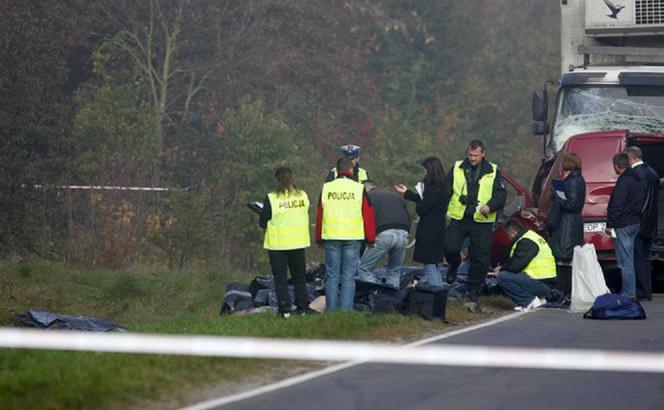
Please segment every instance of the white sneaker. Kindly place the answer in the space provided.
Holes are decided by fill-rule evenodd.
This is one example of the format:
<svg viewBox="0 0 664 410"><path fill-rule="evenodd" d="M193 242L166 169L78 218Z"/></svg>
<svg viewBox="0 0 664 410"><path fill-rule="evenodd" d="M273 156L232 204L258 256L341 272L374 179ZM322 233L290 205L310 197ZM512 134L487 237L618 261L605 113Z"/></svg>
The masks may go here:
<svg viewBox="0 0 664 410"><path fill-rule="evenodd" d="M546 299L544 298L534 297L532 301L526 306L518 306L514 307L515 312L516 311L526 311L533 310L547 303Z"/></svg>
<svg viewBox="0 0 664 410"><path fill-rule="evenodd" d="M546 302L546 300L544 298L540 299L540 298L536 296L529 304L530 305L526 306L526 310L532 310L537 308L545 304Z"/></svg>

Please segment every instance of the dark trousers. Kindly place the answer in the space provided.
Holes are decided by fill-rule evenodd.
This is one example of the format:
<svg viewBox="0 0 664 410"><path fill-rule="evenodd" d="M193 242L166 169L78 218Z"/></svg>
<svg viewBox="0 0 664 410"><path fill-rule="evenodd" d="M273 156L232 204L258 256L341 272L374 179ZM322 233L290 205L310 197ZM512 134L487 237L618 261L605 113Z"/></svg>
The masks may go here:
<svg viewBox="0 0 664 410"><path fill-rule="evenodd" d="M493 228L493 223L480 223L466 217L461 220L451 220L446 232L445 241L445 255L446 259L450 265L450 270L456 271L461 262L459 254L463 242L467 236L470 240L469 253L470 263L468 281L468 293L470 301L476 301L482 284L485 280L489 265L489 255L491 244Z"/></svg>
<svg viewBox="0 0 664 410"><path fill-rule="evenodd" d="M556 264L557 278L557 289L565 296L570 296L572 289L572 265L562 265Z"/></svg>
<svg viewBox="0 0 664 410"><path fill-rule="evenodd" d="M634 255L634 260L636 279L636 297L643 299L651 299L652 295L651 268L651 263L650 259L652 242L652 238L641 238L637 237L635 240Z"/></svg>
<svg viewBox="0 0 664 410"><path fill-rule="evenodd" d="M295 303L298 309L303 309L307 307L309 303L305 281L305 249L295 249L282 251L268 250L269 257L275 284L275 290L279 307L279 312L286 313L291 311L291 302L288 290L287 271L290 270L294 287Z"/></svg>

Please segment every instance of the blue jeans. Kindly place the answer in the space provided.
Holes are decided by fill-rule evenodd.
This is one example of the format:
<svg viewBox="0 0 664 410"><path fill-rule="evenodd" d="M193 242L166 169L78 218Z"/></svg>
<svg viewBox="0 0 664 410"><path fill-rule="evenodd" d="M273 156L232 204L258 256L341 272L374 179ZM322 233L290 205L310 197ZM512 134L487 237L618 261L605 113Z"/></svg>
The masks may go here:
<svg viewBox="0 0 664 410"><path fill-rule="evenodd" d="M408 242L408 232L400 229L389 229L377 234L375 241L375 245L365 251L360 260L358 275L359 279L364 282L381 283L373 271L380 260L388 253L388 262L386 266L386 282L397 287L399 286L399 269L403 266Z"/></svg>
<svg viewBox="0 0 664 410"><path fill-rule="evenodd" d="M543 281L533 279L523 272L517 273L506 271L501 271L498 275L498 285L503 291L513 302L519 306L527 306L535 297L546 298L550 296L552 288ZM551 282L556 281L553 278Z"/></svg>
<svg viewBox="0 0 664 410"><path fill-rule="evenodd" d="M636 298L636 278L634 260L634 248L636 236L639 230L639 224L632 225L620 228L615 228L616 236L614 243L618 266L620 266L622 283L621 290L621 296L628 298Z"/></svg>
<svg viewBox="0 0 664 410"><path fill-rule="evenodd" d="M421 283L434 287L443 287L442 276L438 268L437 264L424 264L423 267L425 275Z"/></svg>
<svg viewBox="0 0 664 410"><path fill-rule="evenodd" d="M357 240L325 240L325 265L326 269L325 276L326 311L333 312L338 310L349 311L353 309L353 305L355 289L355 276L358 269L360 246L361 242Z"/></svg>

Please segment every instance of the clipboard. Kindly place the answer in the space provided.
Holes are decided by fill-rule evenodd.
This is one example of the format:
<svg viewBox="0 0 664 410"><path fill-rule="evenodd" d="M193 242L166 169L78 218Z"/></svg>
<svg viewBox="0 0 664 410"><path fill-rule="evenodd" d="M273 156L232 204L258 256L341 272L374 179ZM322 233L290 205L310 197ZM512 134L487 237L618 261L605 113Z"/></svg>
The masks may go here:
<svg viewBox="0 0 664 410"><path fill-rule="evenodd" d="M247 207L257 214L259 215L262 213L264 205L262 202L254 201L247 203Z"/></svg>
<svg viewBox="0 0 664 410"><path fill-rule="evenodd" d="M552 182L552 186L557 197L563 200L566 200L567 195L566 194L566 190L564 181L555 179L553 179Z"/></svg>
<svg viewBox="0 0 664 410"><path fill-rule="evenodd" d="M422 198L423 200L424 188L424 183L422 182L418 182L415 186L416 191L419 195L421 200Z"/></svg>

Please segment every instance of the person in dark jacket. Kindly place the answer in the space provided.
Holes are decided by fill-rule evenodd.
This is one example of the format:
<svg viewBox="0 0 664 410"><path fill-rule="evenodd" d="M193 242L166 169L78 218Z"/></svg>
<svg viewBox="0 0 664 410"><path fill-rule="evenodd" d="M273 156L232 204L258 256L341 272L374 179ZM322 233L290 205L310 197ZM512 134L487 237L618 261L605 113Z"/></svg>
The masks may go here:
<svg viewBox="0 0 664 410"><path fill-rule="evenodd" d="M456 161L449 173L449 184L451 188L451 196L446 214L450 219L445 240L445 256L450 266L445 280L451 284L456 280L458 268L461 262L459 254L466 239L470 238L470 245L468 249L468 257L470 261L467 296L468 300L464 305L469 312L477 314L481 313L479 302L479 293L486 277L489 266L489 255L494 224L499 211L505 206L506 193L497 164L486 161L486 151L484 143L479 140L474 140L469 143L464 160Z"/></svg>
<svg viewBox="0 0 664 410"><path fill-rule="evenodd" d="M517 220L511 219L504 224L503 228L511 242L509 261L503 266L498 266L488 276L498 277L498 285L509 298L520 307L528 309L536 308L546 303L552 294L556 281L556 267L552 251L545 239L533 231L523 228Z"/></svg>
<svg viewBox="0 0 664 410"><path fill-rule="evenodd" d="M422 162L425 172L423 187L416 192L408 189L404 184L398 184L394 187L396 191L404 195L404 198L416 203L416 213L420 217L416 230L416 240L413 260L424 265L425 277L423 282L433 287L442 287L442 278L438 266L444 259L445 216L450 196L446 175L440 161L437 157L428 157Z"/></svg>
<svg viewBox="0 0 664 410"><path fill-rule="evenodd" d="M635 263L636 285L636 299L651 300L652 295L651 268L650 256L651 252L652 242L656 235L658 223L659 176L655 170L643 162L641 148L634 146L628 148L625 152L628 156L630 166L637 174L640 177L642 188L644 192L644 203L642 211L639 231L635 240L634 265Z"/></svg>
<svg viewBox="0 0 664 410"><path fill-rule="evenodd" d="M552 192L553 199L547 223L547 228L550 234L549 239L549 244L556 260L557 270L557 287L564 296L571 296L571 279L572 269L571 265L574 247L584 244L584 236L582 210L585 203L585 181L581 173L582 163L581 158L575 153L562 153L561 161L562 169L561 176L564 183L565 190L562 196Z"/></svg>
<svg viewBox="0 0 664 410"><path fill-rule="evenodd" d="M613 156L613 164L614 170L619 176L608 203L607 214L606 233L614 238L614 245L618 264L620 268L622 281L621 296L631 299L636 299L635 286L634 245L640 226L642 209L644 202L644 194L640 179L634 170L629 167L628 157L624 152Z"/></svg>
<svg viewBox="0 0 664 410"><path fill-rule="evenodd" d="M382 283L373 271L377 264L384 256L388 254L388 261L386 269L385 283L398 288L400 284L400 269L403 265L408 243L408 235L410 227L410 217L404 200L401 196L378 188L374 181L368 180L364 182L365 190L374 208L376 231L375 245L368 248L361 258L358 273L358 278L365 282Z"/></svg>

